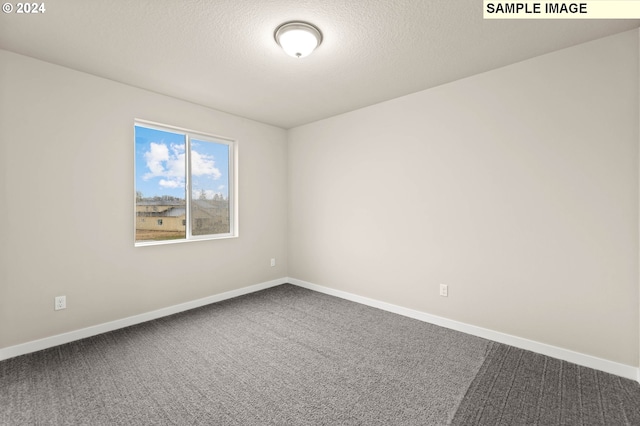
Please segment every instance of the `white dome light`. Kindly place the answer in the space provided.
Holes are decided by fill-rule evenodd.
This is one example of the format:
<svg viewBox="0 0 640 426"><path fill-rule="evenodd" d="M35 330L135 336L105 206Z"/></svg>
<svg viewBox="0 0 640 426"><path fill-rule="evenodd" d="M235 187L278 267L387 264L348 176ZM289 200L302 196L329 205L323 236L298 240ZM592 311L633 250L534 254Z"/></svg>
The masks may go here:
<svg viewBox="0 0 640 426"><path fill-rule="evenodd" d="M281 25L276 30L274 36L276 41L283 49L286 53L293 57L300 58L307 56L322 42L322 35L316 27L310 24L303 22L290 22Z"/></svg>

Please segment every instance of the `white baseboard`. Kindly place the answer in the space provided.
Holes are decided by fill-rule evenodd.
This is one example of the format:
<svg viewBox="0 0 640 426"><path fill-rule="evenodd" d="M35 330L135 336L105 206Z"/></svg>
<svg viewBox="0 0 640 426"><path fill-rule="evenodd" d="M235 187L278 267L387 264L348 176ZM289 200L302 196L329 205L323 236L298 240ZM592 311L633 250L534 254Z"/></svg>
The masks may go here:
<svg viewBox="0 0 640 426"><path fill-rule="evenodd" d="M290 283L307 289L334 296L443 327L545 355L634 380L640 381L640 368L618 363L546 344L479 327L372 299L293 278L281 278L172 306L141 314L65 333L13 346L0 349L0 361L115 330L229 299L269 288L286 283Z"/></svg>
<svg viewBox="0 0 640 426"><path fill-rule="evenodd" d="M1 349L0 350L0 361L67 343L89 337L156 319L225 300L262 290L286 283L286 279L283 278L261 283L184 303L125 318L77 330L41 339Z"/></svg>
<svg viewBox="0 0 640 426"><path fill-rule="evenodd" d="M480 327L433 315L391 304L318 285L293 278L287 278L287 282L304 288L334 296L401 315L468 334L538 353L569 362L620 376L640 382L640 368L635 367L595 357L566 349L530 340Z"/></svg>

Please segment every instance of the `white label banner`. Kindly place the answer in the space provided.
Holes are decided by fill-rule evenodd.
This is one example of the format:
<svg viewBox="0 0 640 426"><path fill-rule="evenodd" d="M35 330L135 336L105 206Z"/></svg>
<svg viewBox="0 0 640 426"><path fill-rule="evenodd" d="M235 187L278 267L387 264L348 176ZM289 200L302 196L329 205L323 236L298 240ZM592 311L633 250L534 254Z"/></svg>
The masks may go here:
<svg viewBox="0 0 640 426"><path fill-rule="evenodd" d="M483 19L490 19L640 19L640 0L598 0L568 1L538 1L528 0L517 2L483 0Z"/></svg>

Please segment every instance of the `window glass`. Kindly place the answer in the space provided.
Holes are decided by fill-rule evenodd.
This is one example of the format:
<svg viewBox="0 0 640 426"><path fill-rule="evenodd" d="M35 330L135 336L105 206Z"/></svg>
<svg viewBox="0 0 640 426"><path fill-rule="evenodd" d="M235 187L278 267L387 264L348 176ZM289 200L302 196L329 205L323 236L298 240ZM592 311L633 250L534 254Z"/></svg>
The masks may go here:
<svg viewBox="0 0 640 426"><path fill-rule="evenodd" d="M225 234L230 232L229 187L229 145L192 139L191 144L191 168L192 184L191 225L192 235Z"/></svg>

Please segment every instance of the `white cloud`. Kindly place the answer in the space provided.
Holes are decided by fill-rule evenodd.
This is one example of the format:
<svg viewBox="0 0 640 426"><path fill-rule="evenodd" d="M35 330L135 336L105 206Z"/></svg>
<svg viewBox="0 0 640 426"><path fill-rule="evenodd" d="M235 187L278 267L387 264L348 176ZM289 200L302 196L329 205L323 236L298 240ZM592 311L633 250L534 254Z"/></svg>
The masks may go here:
<svg viewBox="0 0 640 426"><path fill-rule="evenodd" d="M179 180L168 180L162 179L159 181L159 185L164 188L178 188L183 186L183 182Z"/></svg>
<svg viewBox="0 0 640 426"><path fill-rule="evenodd" d="M155 176L160 176L164 174L164 167L162 163L167 161L169 158L169 153L168 149L166 145L162 144L151 143L149 151L145 152L144 157L146 161L146 164L150 171L149 173L145 174L144 179L147 180Z"/></svg>
<svg viewBox="0 0 640 426"><path fill-rule="evenodd" d="M182 145L159 143L152 142L149 149L144 155L148 171L143 177L145 181L154 178L160 178L159 185L164 188L175 188L184 187L185 181L185 147ZM219 169L215 167L215 161L212 155L198 153L196 150L192 149L191 154L191 167L193 177L197 176L210 177L215 180L219 179L222 175ZM212 198L217 193L209 189L207 197Z"/></svg>
<svg viewBox="0 0 640 426"><path fill-rule="evenodd" d="M151 142L149 150L144 155L147 167L150 170L143 176L144 180L160 177L159 185L164 188L178 188L184 186L185 174L185 159L184 146L173 144L169 145L162 143L157 143Z"/></svg>
<svg viewBox="0 0 640 426"><path fill-rule="evenodd" d="M216 180L221 177L221 173L219 169L215 167L214 157L210 155L206 154L201 154L193 149L191 151L191 170L193 176L209 176Z"/></svg>

